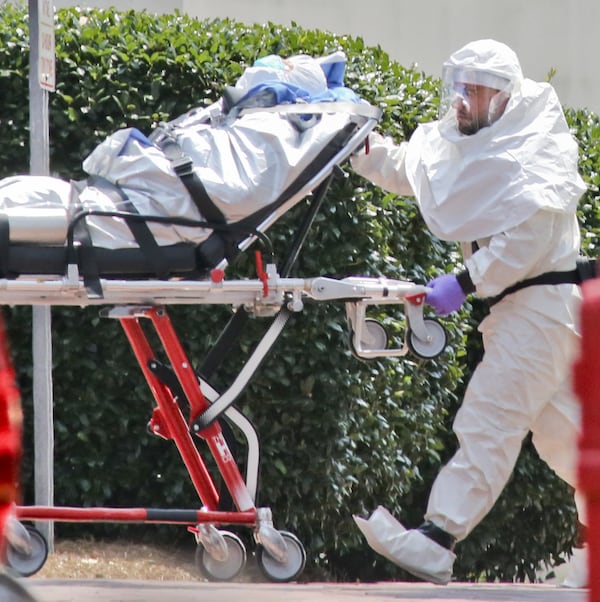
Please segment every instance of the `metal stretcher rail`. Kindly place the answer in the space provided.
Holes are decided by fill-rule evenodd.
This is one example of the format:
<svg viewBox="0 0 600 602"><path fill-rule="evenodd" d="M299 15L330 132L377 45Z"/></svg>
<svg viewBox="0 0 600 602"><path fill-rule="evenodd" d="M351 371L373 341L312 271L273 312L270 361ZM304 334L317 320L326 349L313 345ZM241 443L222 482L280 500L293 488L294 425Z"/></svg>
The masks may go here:
<svg viewBox="0 0 600 602"><path fill-rule="evenodd" d="M369 298L376 302L401 302L406 295L424 293L425 289L408 281L350 277L338 280L324 277L308 278L281 278L274 271L274 266L267 266L266 279L226 280L218 276L213 279L204 281L186 280L156 280L138 281L101 279L104 297L89 297L83 282L66 278L21 277L14 280L0 279L0 303L8 305L56 305L77 306L100 305L126 305L219 304L244 305L258 308L283 305L288 297L287 305L294 311L293 304L308 298L320 301ZM296 310L303 309L300 304Z"/></svg>

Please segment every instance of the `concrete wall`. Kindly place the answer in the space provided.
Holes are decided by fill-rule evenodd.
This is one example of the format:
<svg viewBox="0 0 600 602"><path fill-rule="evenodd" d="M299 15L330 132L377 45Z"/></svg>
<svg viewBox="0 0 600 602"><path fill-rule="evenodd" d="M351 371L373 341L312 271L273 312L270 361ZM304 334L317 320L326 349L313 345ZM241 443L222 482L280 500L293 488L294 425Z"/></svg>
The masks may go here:
<svg viewBox="0 0 600 602"><path fill-rule="evenodd" d="M292 21L303 27L362 37L368 45L380 45L393 58L406 65L415 65L429 75L439 75L441 64L450 53L468 41L486 37L493 37L510 45L519 55L525 75L534 79L545 79L551 68L557 71L552 81L564 105L576 108L588 108L600 114L600 86L597 81L598 47L596 30L600 21L600 2L595 0L380 0L246 0L178 0L167 2L156 0L87 0L88 5L105 8L116 6L120 9L146 9L153 12L166 13L177 9L199 18L229 17L249 24L271 22L288 26ZM54 0L57 8L79 4L68 0Z"/></svg>

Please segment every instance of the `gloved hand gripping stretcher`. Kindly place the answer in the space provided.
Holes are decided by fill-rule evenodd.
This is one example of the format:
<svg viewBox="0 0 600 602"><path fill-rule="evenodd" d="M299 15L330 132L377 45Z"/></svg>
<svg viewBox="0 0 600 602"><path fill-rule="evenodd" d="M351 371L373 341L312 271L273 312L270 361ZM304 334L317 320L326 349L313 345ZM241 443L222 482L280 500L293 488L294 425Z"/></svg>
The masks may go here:
<svg viewBox="0 0 600 602"><path fill-rule="evenodd" d="M175 442L201 501L200 509L180 510L98 508L18 507L19 520L185 523L197 538L199 567L212 579L230 580L243 568L246 557L244 543L221 525L240 524L253 528L259 565L270 579L283 582L294 578L304 569L305 549L293 534L275 529L269 508L255 508L259 453L258 439L250 422L232 404L242 392L293 313L301 311L306 301L345 301L353 351L360 357L403 356L410 349L421 357L435 357L446 346L445 332L438 322L422 318L426 288L411 282L373 278L294 278L289 275L312 222L339 167L365 140L378 121L379 110L359 100L341 84L343 57L339 53L315 63L325 76L326 86L305 97L286 80L229 91L215 105L189 113L159 128L149 139L136 130L121 130L100 145L83 163L90 179L81 183L69 183L53 178L14 178L0 183L4 204L0 245L0 298L4 304L104 306L103 315L120 321L157 403L149 425L152 433ZM170 304L229 304L238 309L199 369L192 368L165 310ZM283 263L263 265L262 254L256 253L257 279L228 280L224 272L230 261L260 238L279 217L309 195L310 201ZM208 383L233 346L249 314L274 319L230 386L219 393ZM42 567L48 550L40 533L29 527L9 544L8 561L20 574L32 574ZM383 328L365 315L369 305L404 304L407 327L403 344L390 349ZM231 425L240 430L247 442L246 475L240 475L232 450ZM198 439L205 440L225 486L218 492L197 447ZM157 332L170 365L160 362L140 324L147 319Z"/></svg>

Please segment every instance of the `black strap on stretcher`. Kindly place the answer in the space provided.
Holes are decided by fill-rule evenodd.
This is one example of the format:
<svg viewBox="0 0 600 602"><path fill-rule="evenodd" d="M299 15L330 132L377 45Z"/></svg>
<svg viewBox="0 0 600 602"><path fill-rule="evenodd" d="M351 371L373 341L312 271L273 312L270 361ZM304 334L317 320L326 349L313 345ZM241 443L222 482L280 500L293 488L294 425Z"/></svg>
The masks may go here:
<svg viewBox="0 0 600 602"><path fill-rule="evenodd" d="M226 224L226 218L209 196L201 180L194 171L192 159L184 153L180 145L170 131L164 127L159 127L151 134L150 138L171 162L171 166L186 188L201 215L206 221L217 224Z"/></svg>
<svg viewBox="0 0 600 602"><path fill-rule="evenodd" d="M0 273L4 275L8 275L9 263L9 257L10 235L9 223L8 216L4 213L0 215Z"/></svg>
<svg viewBox="0 0 600 602"><path fill-rule="evenodd" d="M139 220L128 220L124 218L137 243L148 262L150 271L156 274L157 279L169 279L169 266L166 259L148 226L146 222ZM81 244L80 255L81 271L87 291L97 296L103 296L95 253L90 235L84 218L76 224L75 235ZM82 183L86 186L97 188L112 199L116 206L120 205L127 213L139 214L135 206L119 186L100 176L91 176Z"/></svg>

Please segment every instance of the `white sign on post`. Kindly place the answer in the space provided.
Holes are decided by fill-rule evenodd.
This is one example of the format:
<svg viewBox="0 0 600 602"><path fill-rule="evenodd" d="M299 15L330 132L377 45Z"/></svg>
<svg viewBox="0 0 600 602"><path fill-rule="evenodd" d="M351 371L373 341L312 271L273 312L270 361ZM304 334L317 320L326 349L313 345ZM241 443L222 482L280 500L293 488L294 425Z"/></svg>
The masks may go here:
<svg viewBox="0 0 600 602"><path fill-rule="evenodd" d="M51 91L55 91L56 78L55 75L55 43L54 20L54 8L52 0L38 0L38 17L39 21L38 40L39 59L38 70L39 85L44 89Z"/></svg>

